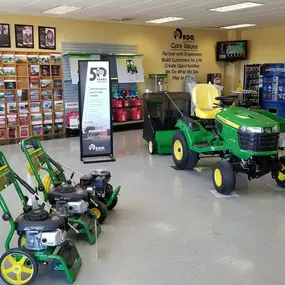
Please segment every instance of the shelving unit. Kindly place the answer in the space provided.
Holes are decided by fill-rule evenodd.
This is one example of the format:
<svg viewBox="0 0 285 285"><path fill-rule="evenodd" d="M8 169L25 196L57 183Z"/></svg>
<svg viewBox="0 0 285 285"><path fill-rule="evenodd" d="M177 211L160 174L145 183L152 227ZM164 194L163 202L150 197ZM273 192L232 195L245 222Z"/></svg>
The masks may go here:
<svg viewBox="0 0 285 285"><path fill-rule="evenodd" d="M33 135L44 137L48 136L52 137L64 134L64 110L61 54L48 52L24 52L2 51L0 54L0 140L4 141L9 140L19 140L28 136Z"/></svg>
<svg viewBox="0 0 285 285"><path fill-rule="evenodd" d="M139 120L131 120L131 116L130 111L131 113L132 108L135 108L142 111L142 101L140 106L133 106L133 100L137 99L135 98L122 98L121 94L125 91L126 92L127 90L130 94L132 89L133 92L138 89L138 87L136 83L118 83L118 80L113 79L111 83L112 100L120 100L122 101L127 100L128 102L128 106L116 107L112 106L113 121L113 125L114 127L119 126L121 126L133 124L138 124L142 122L142 119ZM123 122L118 122L116 119L116 110L120 109L125 110L127 118L127 121ZM138 99L142 99L139 96ZM142 118L143 118L143 113L141 117Z"/></svg>

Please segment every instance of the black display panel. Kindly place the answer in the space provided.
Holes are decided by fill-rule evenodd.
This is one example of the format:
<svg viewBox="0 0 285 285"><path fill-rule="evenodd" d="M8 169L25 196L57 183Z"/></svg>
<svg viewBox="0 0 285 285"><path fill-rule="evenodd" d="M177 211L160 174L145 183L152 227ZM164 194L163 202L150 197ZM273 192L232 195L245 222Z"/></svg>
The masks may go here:
<svg viewBox="0 0 285 285"><path fill-rule="evenodd" d="M231 41L229 42L218 42L216 48L216 60L219 61L224 61L229 62L241 60L245 60L247 59L248 51L248 42L246 41Z"/></svg>

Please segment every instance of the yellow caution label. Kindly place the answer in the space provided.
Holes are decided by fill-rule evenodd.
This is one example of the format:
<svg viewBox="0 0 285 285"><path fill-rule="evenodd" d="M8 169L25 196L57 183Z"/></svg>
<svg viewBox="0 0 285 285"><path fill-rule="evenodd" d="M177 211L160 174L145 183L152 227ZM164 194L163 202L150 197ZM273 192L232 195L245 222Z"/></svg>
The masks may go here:
<svg viewBox="0 0 285 285"><path fill-rule="evenodd" d="M32 155L41 151L42 151L42 148L37 148L39 149L34 150L28 153L31 155Z"/></svg>
<svg viewBox="0 0 285 285"><path fill-rule="evenodd" d="M240 128L239 127L239 125L232 122L219 115L216 115L218 116L216 117L224 123L236 129Z"/></svg>
<svg viewBox="0 0 285 285"><path fill-rule="evenodd" d="M9 166L5 165L1 167L0 166L0 171L1 171L8 167Z"/></svg>

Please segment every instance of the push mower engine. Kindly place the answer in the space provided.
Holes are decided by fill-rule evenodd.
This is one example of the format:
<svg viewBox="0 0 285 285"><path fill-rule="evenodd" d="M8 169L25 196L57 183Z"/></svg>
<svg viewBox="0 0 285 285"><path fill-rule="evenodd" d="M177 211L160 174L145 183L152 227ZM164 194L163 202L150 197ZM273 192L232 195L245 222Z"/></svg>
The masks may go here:
<svg viewBox="0 0 285 285"><path fill-rule="evenodd" d="M65 233L66 223L64 218L49 213L45 210L41 208L33 210L27 211L21 215L16 219L16 226L19 236L23 236L27 239L24 245L25 249L37 251L44 250L51 246L59 246L64 242L65 238Z"/></svg>
<svg viewBox="0 0 285 285"><path fill-rule="evenodd" d="M73 186L70 184L63 184L55 187L48 192L47 198L50 204L56 208L57 213L63 216L71 216L75 214L84 214L88 210L89 202L89 197L88 193L78 186Z"/></svg>
<svg viewBox="0 0 285 285"><path fill-rule="evenodd" d="M113 188L108 182L111 180L111 176L110 172L106 171L91 171L89 175L85 175L80 178L80 186L93 196L95 196L100 199L108 199L111 194L112 194Z"/></svg>

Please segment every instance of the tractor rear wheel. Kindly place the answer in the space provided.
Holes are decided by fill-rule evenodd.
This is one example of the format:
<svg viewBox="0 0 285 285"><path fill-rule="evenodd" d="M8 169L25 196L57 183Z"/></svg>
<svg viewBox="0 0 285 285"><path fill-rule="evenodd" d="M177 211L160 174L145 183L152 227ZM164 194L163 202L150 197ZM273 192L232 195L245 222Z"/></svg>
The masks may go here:
<svg viewBox="0 0 285 285"><path fill-rule="evenodd" d="M173 160L177 168L181 170L185 170L187 169L191 170L197 165L199 158L199 154L193 150L189 149L186 139L182 131L178 131L173 137L172 144L172 154Z"/></svg>
<svg viewBox="0 0 285 285"><path fill-rule="evenodd" d="M217 162L214 167L212 176L214 185L216 190L221 194L225 195L229 195L234 191L236 183L236 177L232 166L228 161L224 160Z"/></svg>

